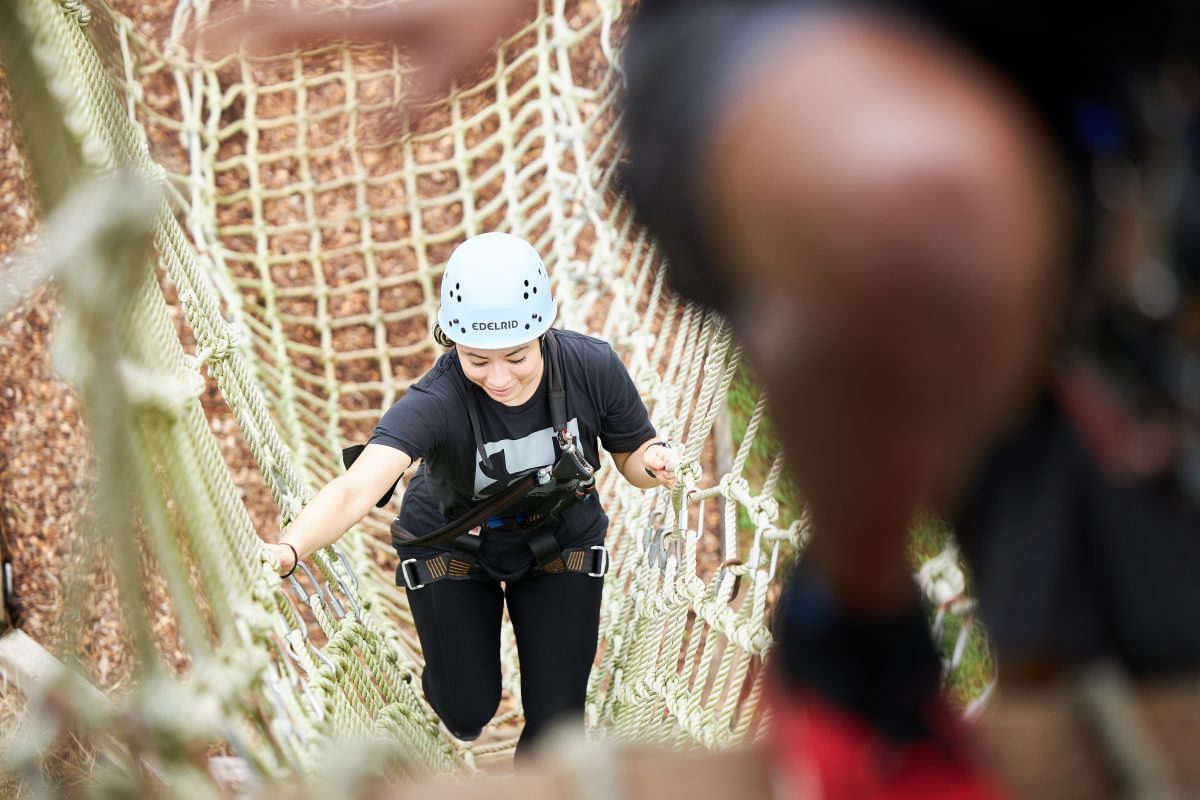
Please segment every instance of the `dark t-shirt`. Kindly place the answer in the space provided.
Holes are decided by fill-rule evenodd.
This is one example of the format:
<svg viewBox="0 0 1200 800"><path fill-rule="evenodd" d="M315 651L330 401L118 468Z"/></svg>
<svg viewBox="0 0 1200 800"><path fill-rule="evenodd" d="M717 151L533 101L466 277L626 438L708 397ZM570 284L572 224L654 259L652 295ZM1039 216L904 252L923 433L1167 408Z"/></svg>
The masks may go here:
<svg viewBox="0 0 1200 800"><path fill-rule="evenodd" d="M417 536L436 530L506 482L509 475L555 463L558 453L551 427L547 398L547 370L531 399L513 407L495 401L465 377L455 349L440 357L431 370L385 413L369 442L394 447L423 462L407 486L400 514L400 525ZM590 465L600 468L598 444L613 453L631 452L656 435L642 401L624 365L606 341L561 329L555 332L561 354L568 423ZM478 563L493 580L511 580L523 575L535 562L521 532L489 530L484 535ZM563 549L601 544L609 524L598 495L572 507L547 524ZM474 393L479 411L482 439L491 462L489 470L480 461L467 410L468 391ZM448 550L449 546L399 548L402 558L426 558Z"/></svg>

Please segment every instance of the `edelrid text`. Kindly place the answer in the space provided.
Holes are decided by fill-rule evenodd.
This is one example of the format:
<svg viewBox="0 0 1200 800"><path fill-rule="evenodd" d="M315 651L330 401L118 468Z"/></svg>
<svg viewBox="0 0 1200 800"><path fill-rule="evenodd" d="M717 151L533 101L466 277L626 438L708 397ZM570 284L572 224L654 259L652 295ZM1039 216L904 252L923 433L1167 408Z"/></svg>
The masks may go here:
<svg viewBox="0 0 1200 800"><path fill-rule="evenodd" d="M515 319L510 321L493 322L481 323L477 322L472 324L472 329L477 331L490 330L488 331L515 329L519 326Z"/></svg>

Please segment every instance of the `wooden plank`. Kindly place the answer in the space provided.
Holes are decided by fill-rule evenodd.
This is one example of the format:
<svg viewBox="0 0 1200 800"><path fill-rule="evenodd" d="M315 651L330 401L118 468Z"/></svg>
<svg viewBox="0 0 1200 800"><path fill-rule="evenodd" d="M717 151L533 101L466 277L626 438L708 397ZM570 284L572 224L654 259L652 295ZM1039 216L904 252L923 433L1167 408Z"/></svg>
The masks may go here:
<svg viewBox="0 0 1200 800"><path fill-rule="evenodd" d="M113 703L105 694L69 668L21 630L14 628L0 636L0 668L9 683L28 698L35 698L49 687L69 681L73 692L82 693L83 702L108 711L112 711ZM243 759L234 757L216 757L209 759L209 772L216 782L233 797L256 786L257 782L249 767ZM152 776L167 785L166 777L161 769L149 761L143 761L143 765ZM123 755L127 754L124 745L114 739L110 744Z"/></svg>
<svg viewBox="0 0 1200 800"><path fill-rule="evenodd" d="M0 667L8 677L8 681L27 697L33 696L57 682L69 679L74 685L73 690L82 692L88 701L106 709L112 706L111 700L98 689L69 669L33 639L19 629L13 628L0 637Z"/></svg>

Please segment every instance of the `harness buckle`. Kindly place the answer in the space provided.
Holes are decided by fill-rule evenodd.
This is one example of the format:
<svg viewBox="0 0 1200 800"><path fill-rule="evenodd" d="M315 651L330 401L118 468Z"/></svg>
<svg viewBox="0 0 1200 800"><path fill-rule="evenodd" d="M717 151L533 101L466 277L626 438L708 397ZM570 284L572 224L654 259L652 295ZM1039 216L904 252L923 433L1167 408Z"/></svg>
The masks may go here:
<svg viewBox="0 0 1200 800"><path fill-rule="evenodd" d="M416 590L424 587L425 583L416 583L419 579L419 575L410 580L407 565L416 563L419 560L415 558L410 558L402 561L400 565L400 571L406 586L410 590ZM416 574L414 569L414 576Z"/></svg>
<svg viewBox="0 0 1200 800"><path fill-rule="evenodd" d="M596 491L594 476L576 486L575 490L576 498L581 502L587 501Z"/></svg>
<svg viewBox="0 0 1200 800"><path fill-rule="evenodd" d="M564 428L557 436L559 447L563 456L568 459L576 474L576 478L586 480L592 477L594 471L577 447L573 436L569 430ZM556 477L568 477L558 475L558 463L553 470Z"/></svg>
<svg viewBox="0 0 1200 800"><path fill-rule="evenodd" d="M610 565L608 549L602 545L593 545L590 549L594 551L600 551L601 564L598 572L587 572L588 577L604 577L607 573Z"/></svg>

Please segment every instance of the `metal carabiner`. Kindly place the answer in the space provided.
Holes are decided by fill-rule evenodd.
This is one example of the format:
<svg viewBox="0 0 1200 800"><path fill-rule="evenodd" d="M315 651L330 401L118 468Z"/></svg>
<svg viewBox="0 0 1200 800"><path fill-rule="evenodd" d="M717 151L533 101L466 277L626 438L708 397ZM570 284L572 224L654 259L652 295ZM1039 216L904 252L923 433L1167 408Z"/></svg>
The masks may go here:
<svg viewBox="0 0 1200 800"><path fill-rule="evenodd" d="M281 614L277 615L277 622L280 629L279 634L279 649L282 663L288 676L288 682L290 686L295 687L299 686L299 677L291 663L295 658L287 642L287 634L289 629Z"/></svg>
<svg viewBox="0 0 1200 800"><path fill-rule="evenodd" d="M337 672L333 664L310 639L307 627L302 616L299 613L292 599L287 595L282 593L291 608L297 623L295 630L299 633L302 642L309 644L309 648L324 664L330 668L331 672ZM299 658L297 653L293 653L298 665L308 673L307 669ZM284 641L288 641L286 635ZM291 630L289 625L289 635Z"/></svg>
<svg viewBox="0 0 1200 800"><path fill-rule="evenodd" d="M359 581L347 558L342 550L335 544L330 546L333 551L345 569L346 573L350 580L353 588L356 593L359 589Z"/></svg>
<svg viewBox="0 0 1200 800"><path fill-rule="evenodd" d="M644 538L644 549L646 560L648 565L657 565L659 560L659 555L661 551L661 544L660 533L648 528Z"/></svg>
<svg viewBox="0 0 1200 800"><path fill-rule="evenodd" d="M756 529L746 561L748 568L747 576L751 581L755 580L760 567L760 562L763 558L762 545L763 528Z"/></svg>
<svg viewBox="0 0 1200 800"><path fill-rule="evenodd" d="M306 563L301 561L298 565L303 574L307 577L313 588L312 594L319 596L321 595L320 584ZM305 603L309 601L310 593L304 589L304 588L293 572L289 579L291 584L301 601Z"/></svg>
<svg viewBox="0 0 1200 800"><path fill-rule="evenodd" d="M717 571L714 591L714 595L719 591L724 579L726 573L729 568L737 566L743 566L744 562L736 558L731 558L724 561ZM740 590L742 575L735 575L730 594L729 599L731 601L736 598Z"/></svg>
<svg viewBox="0 0 1200 800"><path fill-rule="evenodd" d="M660 570L665 571L670 563L672 551L677 565L680 562L682 557L682 543L681 536L672 530L663 529L662 536L663 544L660 559ZM671 537L668 542L667 536Z"/></svg>
<svg viewBox="0 0 1200 800"><path fill-rule="evenodd" d="M777 571L780 545L781 541L777 539L774 543L771 554L767 580L768 584L775 579Z"/></svg>
<svg viewBox="0 0 1200 800"><path fill-rule="evenodd" d="M353 609L355 620L362 621L362 609L356 597L359 586L358 580L345 555L339 548L332 547L333 551L337 557L345 571L346 577L341 575L335 563L331 563L331 570L343 595L349 602ZM348 576L350 584L345 580Z"/></svg>
<svg viewBox="0 0 1200 800"><path fill-rule="evenodd" d="M322 585L323 592L328 598L331 609L337 618L342 619L346 614L346 610L343 604L337 598L334 594L329 581L325 581Z"/></svg>

